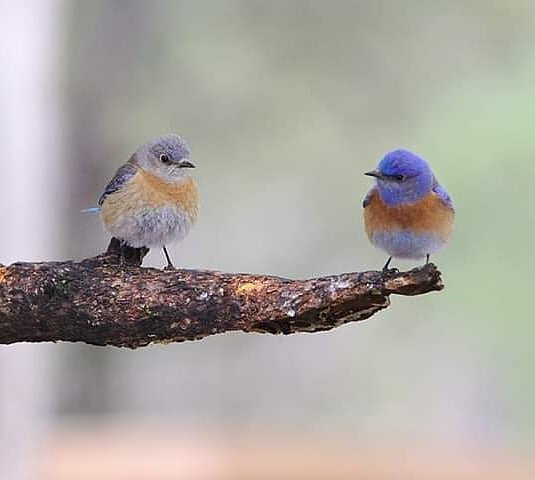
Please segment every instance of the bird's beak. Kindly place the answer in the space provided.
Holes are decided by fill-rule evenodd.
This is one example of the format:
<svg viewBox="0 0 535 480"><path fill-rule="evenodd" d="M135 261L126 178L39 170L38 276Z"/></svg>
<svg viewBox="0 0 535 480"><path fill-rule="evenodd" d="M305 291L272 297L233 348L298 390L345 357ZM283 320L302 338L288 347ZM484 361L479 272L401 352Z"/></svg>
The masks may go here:
<svg viewBox="0 0 535 480"><path fill-rule="evenodd" d="M195 165L192 163L187 159L183 159L179 161L178 164L180 168L195 168Z"/></svg>
<svg viewBox="0 0 535 480"><path fill-rule="evenodd" d="M377 178L382 178L382 173L377 170L373 170L365 173L363 174L365 175Z"/></svg>

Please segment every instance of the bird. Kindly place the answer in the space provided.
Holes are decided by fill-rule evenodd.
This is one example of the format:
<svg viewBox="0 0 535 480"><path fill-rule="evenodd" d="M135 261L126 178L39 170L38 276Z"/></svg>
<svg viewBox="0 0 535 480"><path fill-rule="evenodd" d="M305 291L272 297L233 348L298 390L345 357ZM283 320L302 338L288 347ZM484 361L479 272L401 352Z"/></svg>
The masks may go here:
<svg viewBox="0 0 535 480"><path fill-rule="evenodd" d="M452 200L445 188L440 184L427 161L409 150L398 149L385 154L375 169L364 174L375 178L375 184L363 199L363 211L365 230L370 241L374 246L386 252L390 256L383 268L383 272L388 271L392 258L409 259L421 259L425 257L427 265L431 255L439 250L447 244L452 234L455 212Z"/></svg>
<svg viewBox="0 0 535 480"><path fill-rule="evenodd" d="M98 206L83 211L99 213L105 229L123 244L136 248L162 248L167 262L166 269L175 269L166 247L170 243L183 240L197 221L199 204L197 185L190 173L195 166L190 160L190 150L184 140L177 134L167 134L142 144L117 171L105 188L98 201Z"/></svg>

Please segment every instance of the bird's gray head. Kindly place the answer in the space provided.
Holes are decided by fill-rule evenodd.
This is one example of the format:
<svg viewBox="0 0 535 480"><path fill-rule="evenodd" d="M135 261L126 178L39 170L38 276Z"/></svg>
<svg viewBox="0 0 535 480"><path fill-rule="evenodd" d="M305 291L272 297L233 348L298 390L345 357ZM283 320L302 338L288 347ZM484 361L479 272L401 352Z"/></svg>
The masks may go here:
<svg viewBox="0 0 535 480"><path fill-rule="evenodd" d="M140 147L135 154L136 161L140 167L151 172L166 181L175 182L188 177L191 169L196 166L189 161L190 152L188 147L181 137L175 134L167 134L148 142Z"/></svg>

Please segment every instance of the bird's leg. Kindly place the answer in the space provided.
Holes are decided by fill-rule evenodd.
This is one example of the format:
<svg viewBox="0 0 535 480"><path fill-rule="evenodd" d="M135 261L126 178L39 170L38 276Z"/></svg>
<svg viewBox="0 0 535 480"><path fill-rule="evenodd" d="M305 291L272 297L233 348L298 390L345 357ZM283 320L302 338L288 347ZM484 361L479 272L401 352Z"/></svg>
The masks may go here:
<svg viewBox="0 0 535 480"><path fill-rule="evenodd" d="M121 241L120 250L118 256L119 265L123 266L126 262L127 258L126 260L125 249L126 245L125 243Z"/></svg>
<svg viewBox="0 0 535 480"><path fill-rule="evenodd" d="M429 263L430 258L430 254L427 254L426 257L426 261L425 265L428 265Z"/></svg>
<svg viewBox="0 0 535 480"><path fill-rule="evenodd" d="M165 268L165 270L174 270L175 268L172 262L167 250L165 246L163 246L163 251L165 255L167 263L167 265Z"/></svg>
<svg viewBox="0 0 535 480"><path fill-rule="evenodd" d="M388 271L389 270L389 266L391 262L393 257L389 257L387 261L382 270L383 272L383 273Z"/></svg>
<svg viewBox="0 0 535 480"><path fill-rule="evenodd" d="M117 237L112 237L109 244L107 248L106 255L112 255L116 258L116 262L120 264L122 263L122 241L116 238Z"/></svg>
<svg viewBox="0 0 535 480"><path fill-rule="evenodd" d="M125 242L127 241L120 240L113 238L108 251L112 250L111 251L115 252L114 248L117 248L118 261L119 265L141 266L143 259L149 252L149 248L145 247L132 247Z"/></svg>
<svg viewBox="0 0 535 480"><path fill-rule="evenodd" d="M127 262L127 258L125 250L127 246L126 242L122 240L119 240L119 244L118 261L119 265L123 266Z"/></svg>

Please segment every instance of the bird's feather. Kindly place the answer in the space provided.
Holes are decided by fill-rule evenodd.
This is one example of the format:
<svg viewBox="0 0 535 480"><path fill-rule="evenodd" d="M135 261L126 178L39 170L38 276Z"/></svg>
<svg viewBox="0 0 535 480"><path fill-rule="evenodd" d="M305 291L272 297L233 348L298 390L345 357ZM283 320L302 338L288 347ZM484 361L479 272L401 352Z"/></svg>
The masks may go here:
<svg viewBox="0 0 535 480"><path fill-rule="evenodd" d="M452 210L454 210L453 204L451 198L445 188L440 184L439 183L435 177L432 188L432 190L444 203L446 206Z"/></svg>
<svg viewBox="0 0 535 480"><path fill-rule="evenodd" d="M367 194L364 199L362 203L362 207L365 208L369 206L370 202L370 201L375 190L376 189L371 189Z"/></svg>
<svg viewBox="0 0 535 480"><path fill-rule="evenodd" d="M90 207L92 208L87 208L80 211L83 213L91 213L93 214L100 213L100 207Z"/></svg>
<svg viewBox="0 0 535 480"><path fill-rule="evenodd" d="M102 206L107 196L121 189L123 185L131 179L137 172L139 168L135 160L135 156L134 155L129 159L130 160L118 169L114 176L108 184L99 199L98 204L100 208Z"/></svg>
<svg viewBox="0 0 535 480"><path fill-rule="evenodd" d="M445 238L449 237L453 224L454 214L453 210L442 197L432 191L418 202L390 207L382 200L377 189L373 188L370 192L368 207L364 209L365 227L370 240L376 232L384 231L411 230L417 232L432 232L440 235Z"/></svg>

